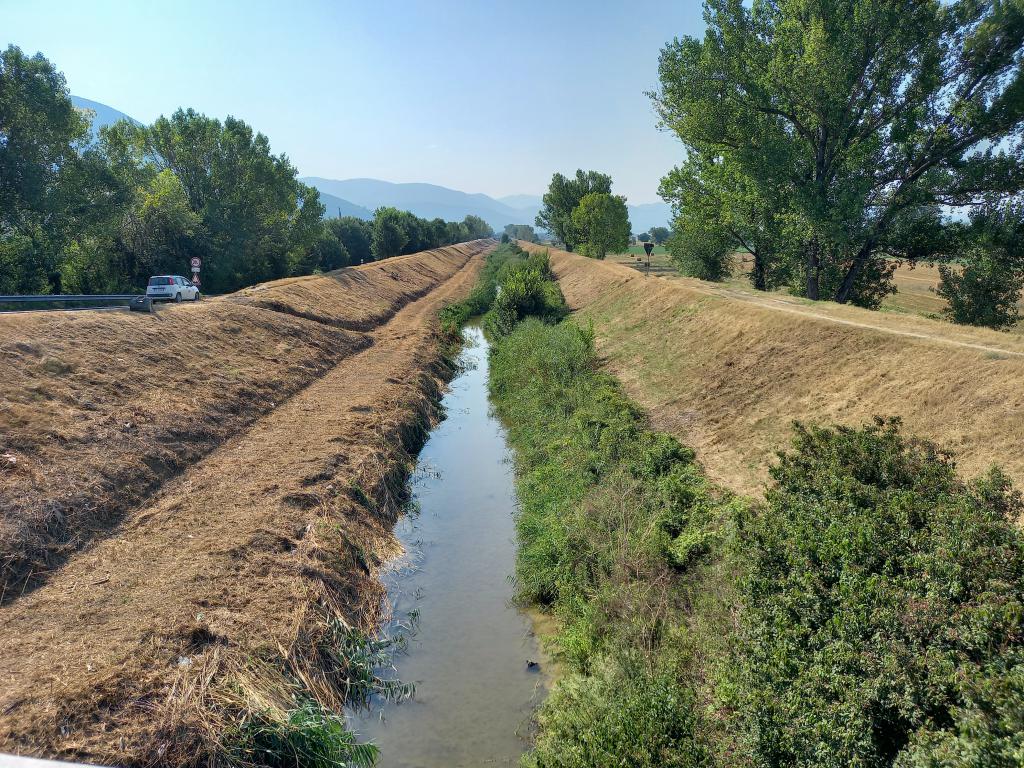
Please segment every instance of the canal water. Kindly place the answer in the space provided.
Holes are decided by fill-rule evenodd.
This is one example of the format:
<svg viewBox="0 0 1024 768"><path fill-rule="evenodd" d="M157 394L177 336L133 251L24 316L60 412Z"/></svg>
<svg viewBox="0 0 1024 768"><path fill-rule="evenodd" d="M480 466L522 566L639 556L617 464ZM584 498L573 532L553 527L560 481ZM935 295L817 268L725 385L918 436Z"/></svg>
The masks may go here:
<svg viewBox="0 0 1024 768"><path fill-rule="evenodd" d="M394 677L416 685L415 698L397 705L376 703L370 710L353 714L350 723L361 741L373 741L380 749L379 767L388 768L514 766L526 748L531 714L544 695L543 677L536 665L540 656L529 619L511 604L515 551L513 470L503 428L491 413L487 391L487 344L478 326L465 329L467 343L461 355L462 371L452 382L443 402L447 417L428 437L412 479L413 503L395 530L406 552L387 569L385 580L394 617L388 632L407 631L408 649L395 657Z"/></svg>

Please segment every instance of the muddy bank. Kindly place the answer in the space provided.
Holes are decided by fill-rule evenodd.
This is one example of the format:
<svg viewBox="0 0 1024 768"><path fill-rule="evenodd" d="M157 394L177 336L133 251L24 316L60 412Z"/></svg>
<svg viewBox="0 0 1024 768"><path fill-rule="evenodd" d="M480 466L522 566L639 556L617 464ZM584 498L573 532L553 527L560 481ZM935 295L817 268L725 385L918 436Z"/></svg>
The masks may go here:
<svg viewBox="0 0 1024 768"><path fill-rule="evenodd" d="M373 570L395 551L392 533L406 474L434 415L441 382L448 373L435 316L442 305L467 293L481 262L467 254L461 268L420 299L412 300L370 334L370 346L349 356L172 480L110 535L74 554L40 587L0 609L0 750L118 764L193 764L224 756L225 739L257 715L270 721L286 715L297 694L325 708L340 709L346 694L333 639L348 627L371 627L381 595Z"/></svg>

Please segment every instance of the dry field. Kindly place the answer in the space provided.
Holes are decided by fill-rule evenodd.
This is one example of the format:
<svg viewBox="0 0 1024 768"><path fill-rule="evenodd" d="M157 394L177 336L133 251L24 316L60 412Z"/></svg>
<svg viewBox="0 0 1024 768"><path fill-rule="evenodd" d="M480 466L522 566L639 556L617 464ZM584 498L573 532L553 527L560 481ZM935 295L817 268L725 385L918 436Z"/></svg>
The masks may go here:
<svg viewBox="0 0 1024 768"><path fill-rule="evenodd" d="M11 457L0 471L0 500L9 591L0 611L0 751L88 759L113 764L200 763L217 753L222 731L247 713L280 709L284 693L296 685L325 705L339 706L343 693L328 650L332 626L369 626L380 603L375 567L394 545L391 533L409 463L433 416L440 385L447 373L435 322L438 308L468 292L491 241L479 241L321 276L278 282L195 306L169 308L153 317L123 313L38 314L0 317L0 453Z"/></svg>
<svg viewBox="0 0 1024 768"><path fill-rule="evenodd" d="M711 476L727 487L747 494L760 494L773 453L787 445L792 420L861 424L877 414L902 416L908 432L933 440L953 452L964 475L975 475L998 463L1024 487L1024 456L1018 451L1024 428L1024 339L1019 334L968 328L913 315L870 311L823 302L817 304L779 294L766 294L674 276L645 278L630 267L552 250L552 265L568 301L583 322L593 321L600 354L631 395L648 410L655 426L672 432L697 449Z"/></svg>
<svg viewBox="0 0 1024 768"><path fill-rule="evenodd" d="M935 292L941 281L938 269L935 265L924 263L915 266L903 262L893 274L897 292L884 298L881 307L882 311L915 314L931 318L941 318L947 302ZM750 259L747 253L736 253L736 271L726 284L735 289L753 292L747 276L750 268ZM674 265L666 253L656 252L651 259L651 274L662 276L680 276ZM613 254L606 257L609 262L628 266L643 271L645 262L637 260L636 254ZM1019 324L1007 332L1024 334L1024 324ZM1024 315L1024 297L1018 303ZM779 291L776 295L787 296L787 292Z"/></svg>

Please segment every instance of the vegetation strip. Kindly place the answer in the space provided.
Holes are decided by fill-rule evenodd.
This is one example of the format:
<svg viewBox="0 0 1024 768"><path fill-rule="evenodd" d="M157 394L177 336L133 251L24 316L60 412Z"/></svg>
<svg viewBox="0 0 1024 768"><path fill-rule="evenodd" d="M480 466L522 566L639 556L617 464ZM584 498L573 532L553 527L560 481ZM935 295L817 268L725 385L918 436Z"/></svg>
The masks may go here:
<svg viewBox="0 0 1024 768"><path fill-rule="evenodd" d="M728 496L706 481L691 451L666 434L647 430L644 416L597 367L592 332L570 322L552 323L558 313L534 296L504 303L519 323L498 323L497 299L486 324L493 345L490 390L516 455L520 550L516 576L519 598L555 615L561 626L552 644L569 668L539 712L540 732L527 766L897 765L901 766L1014 765L1024 749L1024 541L1013 522L1024 510L1020 497L997 469L973 482L958 480L950 458L930 444L902 437L898 420L878 420L860 429L796 428L791 449L779 457L763 505ZM509 281L543 280L543 268L518 260L499 269L499 300ZM527 317L536 304L549 321Z"/></svg>

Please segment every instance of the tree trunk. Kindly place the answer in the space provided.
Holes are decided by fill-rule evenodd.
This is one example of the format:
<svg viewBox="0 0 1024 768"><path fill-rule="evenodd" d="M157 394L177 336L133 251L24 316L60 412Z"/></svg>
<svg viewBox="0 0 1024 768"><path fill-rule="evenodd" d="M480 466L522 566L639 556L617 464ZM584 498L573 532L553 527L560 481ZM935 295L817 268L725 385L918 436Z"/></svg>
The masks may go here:
<svg viewBox="0 0 1024 768"><path fill-rule="evenodd" d="M847 272L835 296L835 302L843 304L848 303L854 285L871 252L871 248L870 244L865 244L857 254Z"/></svg>
<svg viewBox="0 0 1024 768"><path fill-rule="evenodd" d="M755 289L762 291L767 291L767 283L765 257L761 249L755 249L753 252L753 259L752 282Z"/></svg>
<svg viewBox="0 0 1024 768"><path fill-rule="evenodd" d="M807 298L815 301L819 300L819 274L820 268L819 245L816 235L811 241L807 250L806 267L806 290Z"/></svg>

